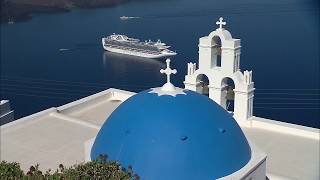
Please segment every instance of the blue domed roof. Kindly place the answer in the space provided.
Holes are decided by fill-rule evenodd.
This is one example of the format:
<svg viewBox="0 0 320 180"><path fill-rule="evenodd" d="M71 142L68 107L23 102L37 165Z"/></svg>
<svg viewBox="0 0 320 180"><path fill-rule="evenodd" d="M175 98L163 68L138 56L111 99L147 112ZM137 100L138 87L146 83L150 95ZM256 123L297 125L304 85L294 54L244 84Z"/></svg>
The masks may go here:
<svg viewBox="0 0 320 180"><path fill-rule="evenodd" d="M101 128L95 140L91 153L91 158L95 159L101 154L108 155L109 159L118 161L125 167L132 166L134 171L143 179L150 180L185 180L192 179L211 180L226 176L242 168L251 159L251 149L242 131L230 114L209 98L192 91L184 90L185 95L180 94L175 97L168 95L159 96L155 93L150 93L151 90L146 90L131 97L120 105L111 115Z"/></svg>

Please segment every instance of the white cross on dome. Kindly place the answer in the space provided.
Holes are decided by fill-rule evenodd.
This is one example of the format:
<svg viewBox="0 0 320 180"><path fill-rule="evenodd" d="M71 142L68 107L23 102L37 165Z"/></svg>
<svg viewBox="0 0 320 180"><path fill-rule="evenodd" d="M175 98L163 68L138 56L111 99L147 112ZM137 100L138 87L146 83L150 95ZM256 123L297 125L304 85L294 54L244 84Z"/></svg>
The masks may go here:
<svg viewBox="0 0 320 180"><path fill-rule="evenodd" d="M174 86L170 81L170 76L177 73L177 70L175 69L171 69L170 66L170 59L167 59L166 61L166 65L167 65L166 69L161 69L159 73L166 74L167 78L167 82L161 87L157 88L152 88L152 91L148 92L151 93L155 93L159 95L157 96L167 95L174 96L174 97L179 94L181 94L185 95L185 94L182 89L179 88Z"/></svg>
<svg viewBox="0 0 320 180"><path fill-rule="evenodd" d="M168 59L166 61L166 65L167 65L166 69L162 69L161 68L160 73L168 75L167 76L167 83L163 85L162 90L165 91L174 91L175 89L174 85L170 82L170 78L171 74L176 74L177 72L177 70L175 69L171 69L170 66L170 61L172 60Z"/></svg>

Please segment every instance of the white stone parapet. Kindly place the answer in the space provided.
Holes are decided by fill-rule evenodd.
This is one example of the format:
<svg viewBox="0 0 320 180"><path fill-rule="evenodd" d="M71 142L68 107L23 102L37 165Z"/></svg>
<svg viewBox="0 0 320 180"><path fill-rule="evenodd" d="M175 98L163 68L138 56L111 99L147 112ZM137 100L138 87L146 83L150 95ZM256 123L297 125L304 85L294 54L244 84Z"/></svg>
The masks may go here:
<svg viewBox="0 0 320 180"><path fill-rule="evenodd" d="M196 72L196 63L194 63L190 62L189 64L188 62L188 69L187 73L188 71L187 75L191 75L194 74L195 70Z"/></svg>

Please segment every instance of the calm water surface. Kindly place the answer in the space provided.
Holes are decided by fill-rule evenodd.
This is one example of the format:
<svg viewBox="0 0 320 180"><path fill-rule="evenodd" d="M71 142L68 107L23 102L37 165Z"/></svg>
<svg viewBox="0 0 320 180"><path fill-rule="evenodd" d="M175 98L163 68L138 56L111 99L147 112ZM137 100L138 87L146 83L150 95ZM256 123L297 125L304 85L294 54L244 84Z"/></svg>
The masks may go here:
<svg viewBox="0 0 320 180"><path fill-rule="evenodd" d="M163 1L149 1L133 2L121 5L117 7L92 10L75 10L70 13L48 14L36 14L31 21L9 25L1 25L1 99L10 99L17 118L54 106L58 106L103 90L112 87L138 92L148 88L162 85L166 78L158 72L165 67L164 62L154 60L124 56L109 53L105 53L100 44L101 37L113 33L121 33L140 39L161 39L179 53L172 60L172 66L178 70L178 74L173 77L174 83L182 88L188 62L198 62L198 39L216 29L215 21L222 15L227 22L227 28L235 38L242 38L241 70L253 70L253 76L256 86L254 115L319 128L320 113L319 36L319 5L318 1L294 0L283 0L271 2L266 0L257 1L253 0L228 1L204 0L200 2L195 0L165 0ZM120 21L119 17L124 15L129 16L138 16L142 18L126 21ZM63 52L58 49L68 49Z"/></svg>

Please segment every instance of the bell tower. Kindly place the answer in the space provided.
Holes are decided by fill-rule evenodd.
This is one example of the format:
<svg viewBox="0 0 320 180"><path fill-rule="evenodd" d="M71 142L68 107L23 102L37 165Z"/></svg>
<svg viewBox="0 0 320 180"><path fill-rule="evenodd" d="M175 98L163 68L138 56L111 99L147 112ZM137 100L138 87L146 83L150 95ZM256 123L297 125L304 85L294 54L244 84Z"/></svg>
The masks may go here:
<svg viewBox="0 0 320 180"><path fill-rule="evenodd" d="M254 83L252 80L252 71L247 71L241 72L240 66L241 43L240 39L234 39L229 32L224 27L227 23L223 21L222 16L216 23L219 27L214 31L213 31L207 36L201 37L199 40L199 61L198 70L195 63L188 63L188 73L185 77L185 88L196 91L203 94L208 94L208 96L219 104L224 108L232 113L235 118L239 120L246 120L253 116L253 111ZM202 78L207 76L208 82L204 82ZM229 110L230 102L232 102L233 110ZM229 97L231 93L233 97Z"/></svg>
<svg viewBox="0 0 320 180"><path fill-rule="evenodd" d="M207 36L200 38L199 43L199 69L222 69L229 74L231 74L239 70L240 60L240 50L241 48L240 43L240 39L233 39L231 35L228 31L223 28L223 25L226 25L226 22L223 22L223 18L221 18L215 23L220 26L214 31Z"/></svg>

